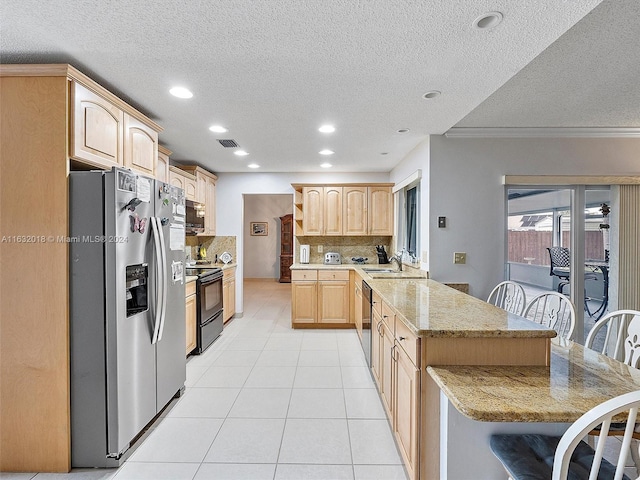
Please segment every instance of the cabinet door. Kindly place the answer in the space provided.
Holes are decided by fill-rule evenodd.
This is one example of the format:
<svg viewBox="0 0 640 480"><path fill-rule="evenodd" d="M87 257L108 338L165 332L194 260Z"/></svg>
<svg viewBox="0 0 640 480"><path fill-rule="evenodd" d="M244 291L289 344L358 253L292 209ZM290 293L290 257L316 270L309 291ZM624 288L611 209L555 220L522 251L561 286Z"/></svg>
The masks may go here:
<svg viewBox="0 0 640 480"><path fill-rule="evenodd" d="M230 312L231 310L229 306L230 304L230 282L227 280L223 280L223 323L227 322L231 317Z"/></svg>
<svg viewBox="0 0 640 480"><path fill-rule="evenodd" d="M196 295L190 295L186 297L186 318L185 316L186 324L186 354L188 355L196 346L196 320L197 310Z"/></svg>
<svg viewBox="0 0 640 480"><path fill-rule="evenodd" d="M357 277L354 287L354 303L355 301L354 310L354 321L356 328L356 330L360 338L362 338L362 312L363 314L362 305L362 292L361 285L359 281L359 277Z"/></svg>
<svg viewBox="0 0 640 480"><path fill-rule="evenodd" d="M196 202L204 204L206 207L207 201L207 177L198 172L196 174ZM206 229L206 223L205 226Z"/></svg>
<svg viewBox="0 0 640 480"><path fill-rule="evenodd" d="M349 323L349 286L348 281L321 281L319 284L319 296L318 300L320 309L318 314L320 323Z"/></svg>
<svg viewBox="0 0 640 480"><path fill-rule="evenodd" d="M379 391L381 388L381 373L382 369L381 364L381 359L382 343L383 333L381 336L382 321L379 313L374 309L372 313L371 335L372 339L371 350L371 366L374 379L376 381Z"/></svg>
<svg viewBox="0 0 640 480"><path fill-rule="evenodd" d="M368 219L369 235L389 236L393 235L393 197L391 187L379 186L368 187Z"/></svg>
<svg viewBox="0 0 640 480"><path fill-rule="evenodd" d="M158 155L156 165L156 178L160 181L167 183L169 183L169 156L158 151Z"/></svg>
<svg viewBox="0 0 640 480"><path fill-rule="evenodd" d="M215 180L207 176L205 183L206 194L205 197L205 232L210 235L215 235L216 231L216 185Z"/></svg>
<svg viewBox="0 0 640 480"><path fill-rule="evenodd" d="M324 235L342 235L342 187L324 187L324 204L323 217Z"/></svg>
<svg viewBox="0 0 640 480"><path fill-rule="evenodd" d="M185 176L183 180L184 184L185 198L189 200L196 201L196 195L197 187L196 180Z"/></svg>
<svg viewBox="0 0 640 480"><path fill-rule="evenodd" d="M303 221L303 235L320 235L324 234L323 223L323 216L324 194L323 187L303 187Z"/></svg>
<svg viewBox="0 0 640 480"><path fill-rule="evenodd" d="M317 281L294 281L292 284L292 323L316 323L317 319Z"/></svg>
<svg viewBox="0 0 640 480"><path fill-rule="evenodd" d="M382 334L381 339L380 366L381 366L380 377L380 391L383 405L389 418L392 419L394 406L393 401L393 370L394 362L393 358L394 352L394 333L383 321L381 325L381 330Z"/></svg>
<svg viewBox="0 0 640 480"><path fill-rule="evenodd" d="M396 360L394 367L395 374L394 385L394 409L393 426L399 449L409 474L409 479L415 479L419 470L418 458L419 458L418 446L420 415L420 372L411 361L408 355L398 346L394 351Z"/></svg>
<svg viewBox="0 0 640 480"><path fill-rule="evenodd" d="M71 87L72 97L70 152L71 157L98 167L109 169L113 166L123 166L123 146L124 112L101 97L79 84L74 82Z"/></svg>
<svg viewBox="0 0 640 480"><path fill-rule="evenodd" d="M169 176L169 183L174 186L178 187L184 190L185 190L185 177L179 174L172 171L170 171Z"/></svg>
<svg viewBox="0 0 640 480"><path fill-rule="evenodd" d="M368 221L367 210L368 194L367 187L343 187L343 235L358 235L362 236L368 234Z"/></svg>
<svg viewBox="0 0 640 480"><path fill-rule="evenodd" d="M236 289L235 274L229 281L229 303L228 303L230 310L230 314L229 318L233 317L236 312Z"/></svg>
<svg viewBox="0 0 640 480"><path fill-rule="evenodd" d="M156 164L158 153L158 133L152 129L128 114L124 114L125 125L124 148L124 166L150 176L155 177Z"/></svg>

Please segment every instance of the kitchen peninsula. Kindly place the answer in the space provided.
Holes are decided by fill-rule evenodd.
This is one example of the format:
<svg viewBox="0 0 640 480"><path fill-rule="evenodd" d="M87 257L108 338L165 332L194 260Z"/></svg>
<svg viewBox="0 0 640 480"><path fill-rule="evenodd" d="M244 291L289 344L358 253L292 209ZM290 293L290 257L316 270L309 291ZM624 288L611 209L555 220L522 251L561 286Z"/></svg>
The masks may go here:
<svg viewBox="0 0 640 480"><path fill-rule="evenodd" d="M325 277L336 271L350 274L350 291L356 291L361 278L371 287L373 297L371 323L371 366L373 375L410 479L425 479L440 478L440 389L427 370L428 366L478 365L483 366L535 366L546 369L550 364L551 338L556 336L555 332L468 295L426 278L409 278L420 274L400 273L369 273L360 265L344 265L332 266L308 264L295 264L291 267L293 276L300 278L306 273L309 277L306 281L311 282L323 272ZM359 321L356 302L352 318L354 327Z"/></svg>

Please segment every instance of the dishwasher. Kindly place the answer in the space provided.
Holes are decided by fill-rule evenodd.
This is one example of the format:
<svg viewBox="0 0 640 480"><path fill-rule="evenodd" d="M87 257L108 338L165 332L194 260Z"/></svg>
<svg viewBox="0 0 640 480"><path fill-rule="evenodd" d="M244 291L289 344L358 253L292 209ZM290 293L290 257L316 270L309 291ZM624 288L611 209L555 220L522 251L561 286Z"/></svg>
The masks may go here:
<svg viewBox="0 0 640 480"><path fill-rule="evenodd" d="M362 283L362 334L361 338L362 346L366 359L367 365L371 368L371 347L372 337L371 333L372 313L372 291L370 286L364 281Z"/></svg>

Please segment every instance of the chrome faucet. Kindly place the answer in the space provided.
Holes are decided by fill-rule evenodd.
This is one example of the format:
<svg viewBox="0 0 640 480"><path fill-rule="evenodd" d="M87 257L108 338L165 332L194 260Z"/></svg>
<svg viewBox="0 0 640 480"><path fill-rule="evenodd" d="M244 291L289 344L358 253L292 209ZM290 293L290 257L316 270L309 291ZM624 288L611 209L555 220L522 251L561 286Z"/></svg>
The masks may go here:
<svg viewBox="0 0 640 480"><path fill-rule="evenodd" d="M389 258L389 263L390 263L394 260L397 262L398 266L398 270L401 271L403 270L402 257L403 257L404 249L402 251L398 252L393 256Z"/></svg>

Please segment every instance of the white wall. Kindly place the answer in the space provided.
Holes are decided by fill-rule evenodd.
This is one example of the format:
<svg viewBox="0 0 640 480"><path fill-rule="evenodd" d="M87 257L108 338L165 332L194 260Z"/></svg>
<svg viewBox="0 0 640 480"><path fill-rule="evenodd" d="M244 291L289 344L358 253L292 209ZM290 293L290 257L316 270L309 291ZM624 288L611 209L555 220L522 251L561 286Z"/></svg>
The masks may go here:
<svg viewBox="0 0 640 480"><path fill-rule="evenodd" d="M289 194L244 194L244 233L243 238L244 278L271 278L278 279L280 275L280 221L279 217L293 213L293 196ZM251 222L268 222L267 236L251 236L250 226Z"/></svg>
<svg viewBox="0 0 640 480"><path fill-rule="evenodd" d="M290 183L354 183L358 182L377 183L389 182L389 173L259 173L219 173L216 189L216 235L232 235L237 237L237 252L244 252L243 238L244 216L244 209L243 194L294 194ZM242 255L238 255L238 267L236 271L236 308L239 313L243 311L243 294L244 260Z"/></svg>
<svg viewBox="0 0 640 480"><path fill-rule="evenodd" d="M429 269L431 278L443 282L469 282L471 295L485 299L492 287L503 279L505 247L505 201L502 175L587 175L640 174L640 139L576 139L539 138L517 139L467 139L432 136L430 144L430 181L429 186L430 210L428 215L429 231ZM467 265L453 265L453 252L467 252ZM447 216L447 229L437 229L437 216Z"/></svg>
<svg viewBox="0 0 640 480"><path fill-rule="evenodd" d="M412 150L390 173L390 177L389 181L395 184L401 182L418 170L421 170L422 176L420 187L420 238L419 243L421 262L421 269L429 270L428 246L429 238L429 222L425 220L428 218L426 212L429 212L429 184L430 174L429 169L430 147L430 139L427 138Z"/></svg>

